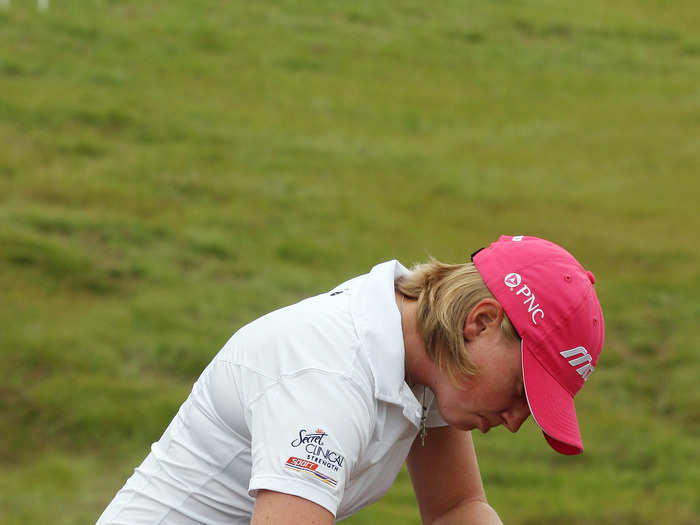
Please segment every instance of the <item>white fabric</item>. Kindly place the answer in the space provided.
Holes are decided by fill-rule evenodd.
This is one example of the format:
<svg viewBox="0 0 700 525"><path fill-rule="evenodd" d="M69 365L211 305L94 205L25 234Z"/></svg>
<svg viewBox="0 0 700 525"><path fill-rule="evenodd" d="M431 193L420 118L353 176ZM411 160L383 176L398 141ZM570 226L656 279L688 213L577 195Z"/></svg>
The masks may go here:
<svg viewBox="0 0 700 525"><path fill-rule="evenodd" d="M369 274L351 280L328 292L263 316L235 333L201 375L188 398L159 441L102 514L97 524L249 524L257 489L267 489L300 496L325 507L340 519L379 499L391 486L404 461L418 430L422 407L404 380L404 350L400 316L395 300L394 279L408 272L397 260L376 265ZM428 426L445 425L436 409L429 409ZM432 401L434 395L426 389L426 402ZM419 399L424 387L415 387Z"/></svg>

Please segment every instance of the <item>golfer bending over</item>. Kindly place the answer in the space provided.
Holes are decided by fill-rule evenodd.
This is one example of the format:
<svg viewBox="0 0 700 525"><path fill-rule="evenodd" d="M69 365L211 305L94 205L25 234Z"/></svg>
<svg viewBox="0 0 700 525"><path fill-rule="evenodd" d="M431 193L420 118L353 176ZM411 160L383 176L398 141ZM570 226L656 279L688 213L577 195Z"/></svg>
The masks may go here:
<svg viewBox="0 0 700 525"><path fill-rule="evenodd" d="M562 454L577 454L583 451L573 398L595 368L604 338L603 315L593 286L594 278L563 248L537 237L504 237L472 256L472 262L452 266L433 261L409 271L396 261L386 262L326 293L263 316L236 332L201 374L189 396L158 442L99 518L98 524L331 524L382 498L406 461L424 523L501 524L497 513L487 504L469 431L503 425L515 433L531 413L551 446Z"/></svg>

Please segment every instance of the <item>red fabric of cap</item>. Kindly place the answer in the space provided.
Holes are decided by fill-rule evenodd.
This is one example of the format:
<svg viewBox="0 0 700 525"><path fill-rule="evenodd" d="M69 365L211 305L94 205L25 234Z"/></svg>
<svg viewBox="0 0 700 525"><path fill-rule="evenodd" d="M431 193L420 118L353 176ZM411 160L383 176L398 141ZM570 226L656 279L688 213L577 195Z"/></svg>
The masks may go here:
<svg viewBox="0 0 700 525"><path fill-rule="evenodd" d="M583 453L583 445L575 409L574 400L570 393L559 384L540 363L528 349L527 343L523 342L522 347L522 365L525 390L531 414L543 432L547 441L554 450L563 454L572 455Z"/></svg>

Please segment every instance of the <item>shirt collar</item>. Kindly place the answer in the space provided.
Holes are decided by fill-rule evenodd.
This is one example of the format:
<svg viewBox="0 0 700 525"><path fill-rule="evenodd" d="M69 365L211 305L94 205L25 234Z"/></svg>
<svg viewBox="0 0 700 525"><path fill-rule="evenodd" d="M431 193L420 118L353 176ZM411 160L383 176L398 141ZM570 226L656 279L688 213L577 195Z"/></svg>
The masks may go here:
<svg viewBox="0 0 700 525"><path fill-rule="evenodd" d="M395 300L394 281L399 277L411 272L395 259L374 266L359 285L358 292L353 294L351 306L359 339L365 352L374 376L374 396L380 400L404 405L406 401L403 391L405 373L404 368L405 352L401 322L401 316Z"/></svg>

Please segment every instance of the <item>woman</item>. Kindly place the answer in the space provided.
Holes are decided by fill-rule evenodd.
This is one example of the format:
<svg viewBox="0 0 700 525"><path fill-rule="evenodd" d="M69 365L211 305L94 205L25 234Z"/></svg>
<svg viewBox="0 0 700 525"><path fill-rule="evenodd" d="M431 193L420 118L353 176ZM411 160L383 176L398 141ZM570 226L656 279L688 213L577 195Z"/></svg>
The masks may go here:
<svg viewBox="0 0 700 525"><path fill-rule="evenodd" d="M469 431L503 425L515 433L531 412L553 449L568 455L583 451L572 398L595 368L603 342L603 316L593 287L594 279L568 252L553 243L532 237L505 237L476 253L468 264L446 265L433 261L409 271L396 261L384 263L328 292L264 316L237 331L207 367L164 434L104 512L97 524L172 524L219 523L330 524L379 499L389 489L405 460L410 474L424 523L502 523L494 510L487 504Z"/></svg>

